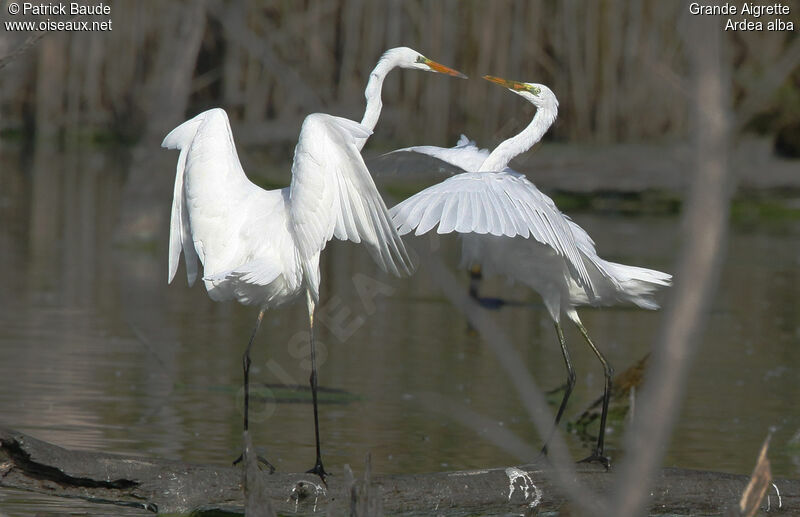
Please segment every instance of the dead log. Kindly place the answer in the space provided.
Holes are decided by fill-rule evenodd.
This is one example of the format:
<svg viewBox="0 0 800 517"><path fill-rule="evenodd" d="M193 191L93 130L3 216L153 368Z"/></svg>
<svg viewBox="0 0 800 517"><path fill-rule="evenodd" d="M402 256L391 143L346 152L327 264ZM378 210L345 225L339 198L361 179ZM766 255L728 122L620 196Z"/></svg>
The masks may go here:
<svg viewBox="0 0 800 517"><path fill-rule="evenodd" d="M241 513L244 505L242 469L228 466L193 465L175 461L129 457L102 453L68 450L12 430L0 428L0 486L66 497L76 497L95 502L138 507L161 513L211 512L220 510ZM407 512L435 512L439 515L473 513L486 514L558 509L566 504L567 498L553 485L546 463L527 466L466 471L365 477L355 481L352 474L329 476L327 488L323 487L317 477L306 474L261 472L258 485L278 513L346 515L359 503L353 497L369 492L371 498L380 497L379 507L391 514ZM672 468L661 470L651 497L650 507L656 513L718 513L737 504L748 482L748 476ZM788 514L800 513L800 481L780 479L773 481L780 492L782 510ZM580 466L578 473L583 483L600 493L607 493L614 476L597 466ZM770 505L776 510L778 499L772 487Z"/></svg>

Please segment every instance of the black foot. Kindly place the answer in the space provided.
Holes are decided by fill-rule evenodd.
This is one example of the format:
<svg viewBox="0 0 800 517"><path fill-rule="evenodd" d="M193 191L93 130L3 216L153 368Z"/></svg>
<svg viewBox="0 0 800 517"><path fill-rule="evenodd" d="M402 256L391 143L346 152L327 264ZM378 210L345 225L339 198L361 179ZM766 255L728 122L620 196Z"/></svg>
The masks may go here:
<svg viewBox="0 0 800 517"><path fill-rule="evenodd" d="M320 459L318 459L315 465L312 469L310 469L305 473L315 474L321 478L323 484L327 487L326 478L329 474L325 472L324 468Z"/></svg>
<svg viewBox="0 0 800 517"><path fill-rule="evenodd" d="M610 458L599 453L599 451L595 451L593 454L577 462L580 463L594 463L596 462L602 464L606 470L606 471L610 470Z"/></svg>
<svg viewBox="0 0 800 517"><path fill-rule="evenodd" d="M269 468L271 474L275 472L276 468L266 459L258 454L257 458L257 462ZM233 462L234 466L238 464L243 461L243 454L240 454Z"/></svg>

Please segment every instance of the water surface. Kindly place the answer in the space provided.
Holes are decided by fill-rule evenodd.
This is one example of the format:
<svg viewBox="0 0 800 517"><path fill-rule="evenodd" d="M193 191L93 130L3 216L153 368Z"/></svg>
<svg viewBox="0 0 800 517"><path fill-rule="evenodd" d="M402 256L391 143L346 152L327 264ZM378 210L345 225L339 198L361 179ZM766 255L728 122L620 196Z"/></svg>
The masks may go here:
<svg viewBox="0 0 800 517"><path fill-rule="evenodd" d="M0 408L2 424L64 447L226 465L239 454L241 435L240 407L241 356L256 316L255 308L210 301L201 285L187 287L183 265L172 285L167 285L166 229L156 246L132 246L115 236L126 170L115 152L54 153L23 160L15 149L0 152ZM339 242L330 244L322 262L323 282L318 334L321 351L320 383L348 393L321 407L321 428L326 469L339 474L346 462L359 471L369 451L375 473L407 473L506 465L530 460L487 438L489 429L468 428L432 408L430 393L484 416L491 425L509 430L536 451L541 444L509 379L490 350L468 328L465 318L445 300L425 268L407 280L381 274L363 249ZM800 471L799 367L800 313L800 221L758 222L733 226L727 258L707 330L697 353L682 414L666 458L667 465L749 474L768 428L776 427L770 454L774 475L796 477ZM672 270L679 244L679 220L674 217L627 217L606 213L574 213L574 219L594 237L603 256L619 262ZM551 322L534 293L489 280L484 292L531 303L493 313L541 387L556 387L566 377ZM308 377L305 334L307 318L304 302L268 312L254 351L255 383L305 384ZM252 428L255 442L281 471L307 470L314 461L313 416L308 402L256 402ZM583 310L581 319L619 372L645 355L659 327L660 313L629 309ZM602 391L602 370L575 330L566 330L579 380L565 417L579 415ZM93 512L91 505L0 489L0 510L21 515L64 511ZM441 257L455 270L460 246L456 239L439 239ZM622 429L618 423L608 431L608 453L619 458ZM164 152L152 173L174 175L174 153ZM587 446L572 434L567 438L576 458L588 454ZM288 171L276 171L275 176L288 182ZM163 202L169 207L171 192L165 192Z"/></svg>

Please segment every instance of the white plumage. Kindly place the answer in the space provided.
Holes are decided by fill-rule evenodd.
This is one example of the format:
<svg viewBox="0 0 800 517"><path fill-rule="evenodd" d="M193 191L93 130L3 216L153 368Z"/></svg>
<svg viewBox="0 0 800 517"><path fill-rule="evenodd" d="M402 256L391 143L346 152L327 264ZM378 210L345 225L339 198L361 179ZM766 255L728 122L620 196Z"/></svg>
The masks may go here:
<svg viewBox="0 0 800 517"><path fill-rule="evenodd" d="M356 138L366 138L370 132L354 121L323 114L310 114L303 123L295 153L290 187L267 191L248 181L239 161L226 113L218 108L201 113L169 133L163 143L163 147L180 149L173 202L170 235L169 282L174 276L183 250L190 286L197 276L197 258L203 266L203 279L211 298L218 301L233 299L245 304L258 304L270 307L284 303L300 293L304 283L316 301L319 288L319 254L332 238L364 243L382 269L397 274L409 274L412 270L411 263L401 240L391 225L385 206L356 147Z"/></svg>
<svg viewBox="0 0 800 517"><path fill-rule="evenodd" d="M590 292L592 283L574 240L570 235L569 221L558 211L551 199L540 192L522 175L510 172L490 173L475 172L456 175L426 189L392 208L392 216L401 234L405 234L416 228L415 235L425 234L438 224L437 233L444 234L455 231L461 234L471 234L501 236L512 238L519 236L524 240L530 238L548 246L564 259L579 283ZM495 245L508 239L493 241Z"/></svg>
<svg viewBox="0 0 800 517"><path fill-rule="evenodd" d="M198 274L198 259L203 267L203 281L210 297L217 301L234 299L244 304L258 304L260 308L257 324L245 353L245 431L247 426L249 351L265 310L283 304L306 292L312 335L312 388L317 439L317 465L311 470L324 478L319 447L313 336L313 312L319 297L320 272L319 265L320 254L330 239L335 238L364 244L382 269L397 275L410 274L413 269L411 261L359 152L358 139L368 138L370 131L354 121L323 114L310 114L303 123L295 153L290 187L267 191L249 181L240 164L226 112L219 108L209 110L180 125L165 137L162 146L181 150L178 160L170 228L169 263L169 283L174 279L182 251L185 259L189 285L193 284Z"/></svg>
<svg viewBox="0 0 800 517"><path fill-rule="evenodd" d="M564 314L577 324L581 323L576 310L580 306L604 306L622 304L633 304L646 309L657 309L658 305L653 296L658 288L670 285L671 275L654 270L619 264L602 259L594 252L580 251L584 264L593 286L592 296L576 280L563 259L549 246L535 240L518 237L511 239L471 233L462 235L462 260L460 265L465 268L480 266L484 275L500 275L531 288L540 294L549 313L554 321L560 321L560 314Z"/></svg>
<svg viewBox="0 0 800 517"><path fill-rule="evenodd" d="M563 313L577 325L604 367L606 382L598 445L590 459L609 463L603 455L603 441L609 394L613 370L591 341L577 314L576 307L583 305L596 306L629 303L648 309L659 308L652 295L658 288L670 285L671 275L658 271L606 261L597 254L593 240L583 229L558 210L552 199L541 192L523 175L508 168L509 161L538 142L556 118L558 102L552 91L544 85L511 81L487 76L488 80L505 86L537 106L536 115L525 130L502 143L490 153L462 135L456 147L447 149L430 146L411 147L401 150L426 154L467 170L477 170L456 175L426 189L405 200L391 209L392 218L400 233L424 234L438 225L438 234L458 232L462 240L462 267L480 267L486 274L497 274L530 287L540 294L555 324L568 372L567 388L556 417L556 425L561 418L574 382L574 376L560 325L560 318ZM470 291L477 296L475 287Z"/></svg>
<svg viewBox="0 0 800 517"><path fill-rule="evenodd" d="M232 300L260 306L259 316L244 355L244 430L248 430L249 376L249 353L266 309L280 305L306 293L311 331L311 384L314 410L317 462L310 471L325 479L326 474L321 461L317 404L317 383L313 335L313 313L319 298L320 273L319 262L321 252L332 237L364 244L381 268L398 276L411 273L414 268L360 154L380 115L382 82L392 68L399 67L442 73L463 78L463 74L429 59L408 47L398 47L385 52L371 73L365 93L367 107L361 124L343 118L322 114L310 114L303 123L293 161L291 185L287 188L265 191L248 180L240 164L226 113L221 109L208 110L185 122L169 133L162 143L163 147L180 150L173 199L170 232L168 282L172 282L183 252L189 285L193 285L198 275L198 259L203 267L203 281L210 297L215 301Z"/></svg>
<svg viewBox="0 0 800 517"><path fill-rule="evenodd" d="M446 148L435 146L415 146L399 149L386 154L406 152L410 152L428 155L460 168L466 171L479 171L491 152L484 148L478 148L476 142L469 139L466 135L462 134L454 147Z"/></svg>
<svg viewBox="0 0 800 517"><path fill-rule="evenodd" d="M407 47L397 47L388 50L383 54L370 74L367 85L365 89L366 107L361 123L365 127L371 130L375 128L382 109L382 100L381 96L383 81L390 71L397 67L440 73L461 78L467 77L458 71L434 61ZM359 142L359 149L363 148L367 140L362 138Z"/></svg>

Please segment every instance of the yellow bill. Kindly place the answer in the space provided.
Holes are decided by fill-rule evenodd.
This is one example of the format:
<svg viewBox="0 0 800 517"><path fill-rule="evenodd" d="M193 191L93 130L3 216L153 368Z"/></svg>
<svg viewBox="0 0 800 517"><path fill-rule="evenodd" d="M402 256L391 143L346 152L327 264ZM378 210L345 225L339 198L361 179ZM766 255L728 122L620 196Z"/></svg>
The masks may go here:
<svg viewBox="0 0 800 517"><path fill-rule="evenodd" d="M501 78L489 75L486 75L482 77L489 81L500 85L515 91L529 91L535 95L539 95L539 89L522 82L514 81Z"/></svg>
<svg viewBox="0 0 800 517"><path fill-rule="evenodd" d="M466 75L456 70L424 57L420 56L420 57L417 61L422 61L426 65L433 71L461 78L467 78Z"/></svg>

